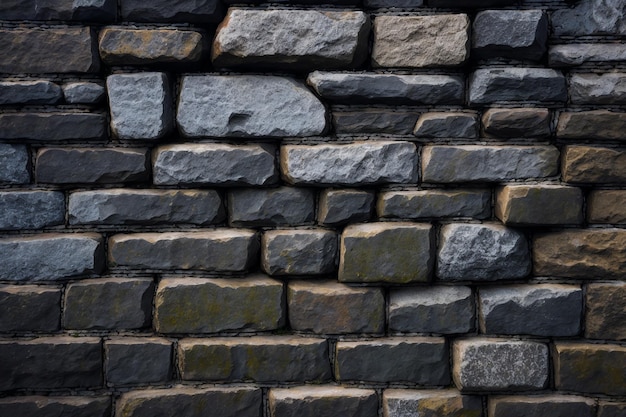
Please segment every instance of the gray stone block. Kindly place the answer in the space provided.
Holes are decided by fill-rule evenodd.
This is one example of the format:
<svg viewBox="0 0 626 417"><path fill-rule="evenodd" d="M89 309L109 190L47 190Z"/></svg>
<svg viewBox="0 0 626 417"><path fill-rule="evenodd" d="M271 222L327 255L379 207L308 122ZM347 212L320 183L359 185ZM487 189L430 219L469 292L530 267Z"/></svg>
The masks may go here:
<svg viewBox="0 0 626 417"><path fill-rule="evenodd" d="M435 138L476 138L478 135L478 122L477 115L473 113L434 112L433 112L423 113L419 118L413 130L413 134L418 137Z"/></svg>
<svg viewBox="0 0 626 417"><path fill-rule="evenodd" d="M69 284L66 289L64 306L63 327L67 329L106 330L136 329L148 326L150 321L154 291L154 284L152 278L101 278L80 281Z"/></svg>
<svg viewBox="0 0 626 417"><path fill-rule="evenodd" d="M316 96L302 83L294 79L274 76L246 75L196 75L182 77L177 114L177 122L181 134L186 137L263 137L314 136L323 134L327 128L326 109Z"/></svg>
<svg viewBox="0 0 626 417"><path fill-rule="evenodd" d="M61 87L53 82L41 80L35 81L4 81L0 82L0 105L23 104L56 104L61 100L62 96Z"/></svg>
<svg viewBox="0 0 626 417"><path fill-rule="evenodd" d="M428 5L431 7L461 8L479 8L499 6L511 6L516 5L518 0L427 0Z"/></svg>
<svg viewBox="0 0 626 417"><path fill-rule="evenodd" d="M65 198L64 193L52 191L0 191L0 229L8 230L40 229L42 228L62 224L65 222Z"/></svg>
<svg viewBox="0 0 626 417"><path fill-rule="evenodd" d="M81 417L108 417L111 413L111 398L107 396L90 396L86 397L74 396L20 396L18 397L7 397L0 399L0 415L27 417L58 417L62 416Z"/></svg>
<svg viewBox="0 0 626 417"><path fill-rule="evenodd" d="M514 279L525 278L531 271L531 261L529 248L525 236L518 230L507 228L499 224L465 224L458 223L445 225L441 229L437 262L437 277L444 281L484 281Z"/></svg>
<svg viewBox="0 0 626 417"><path fill-rule="evenodd" d="M613 36L626 35L626 11L623 0L583 0L571 8L555 10L551 16L554 34L557 36L577 36L600 35L608 35Z"/></svg>
<svg viewBox="0 0 626 417"><path fill-rule="evenodd" d="M38 113L25 112L21 113L6 113L0 114L0 139L7 139L12 140L23 139L39 141L94 140L104 140L107 136L107 122L105 114L54 111L56 112Z"/></svg>
<svg viewBox="0 0 626 417"><path fill-rule="evenodd" d="M591 339L626 340L626 310L624 307L626 304L626 283L622 282L614 282L610 283L592 283L587 285L585 297L585 337Z"/></svg>
<svg viewBox="0 0 626 417"><path fill-rule="evenodd" d="M334 231L324 230L271 230L263 233L261 241L261 267L268 275L313 275L328 274L334 272L336 268L336 257L338 249L338 237Z"/></svg>
<svg viewBox="0 0 626 417"><path fill-rule="evenodd" d="M272 388L269 394L270 417L314 417L340 415L344 417L378 417L378 399L376 393L373 389L362 389L331 386L304 386L286 389Z"/></svg>
<svg viewBox="0 0 626 417"><path fill-rule="evenodd" d="M172 342L163 338L151 337L115 337L105 341L104 345L105 363L105 372L107 383L116 385L165 383L170 379L172 368Z"/></svg>
<svg viewBox="0 0 626 417"><path fill-rule="evenodd" d="M228 207L230 224L236 226L294 226L313 223L315 213L316 193L310 189L289 187L280 187L269 189L234 189L228 191Z"/></svg>
<svg viewBox="0 0 626 417"><path fill-rule="evenodd" d="M11 20L76 21L99 22L111 22L116 19L117 11L117 7L116 0L55 0L42 3L38 0L4 0L0 6L0 20Z"/></svg>
<svg viewBox="0 0 626 417"><path fill-rule="evenodd" d="M382 218L414 219L444 217L470 217L480 219L488 218L491 214L491 192L487 190L476 189L448 190L435 190L401 191L384 191L379 193L377 205L378 215Z"/></svg>
<svg viewBox="0 0 626 417"><path fill-rule="evenodd" d="M626 402L615 402L608 400L609 401L604 400L600 400L598 404L598 413L597 417L618 417L623 416L626 411Z"/></svg>
<svg viewBox="0 0 626 417"><path fill-rule="evenodd" d="M572 74L569 86L569 91L571 102L575 104L604 104L608 105L615 104L626 104L626 73L608 73L606 74Z"/></svg>
<svg viewBox="0 0 626 417"><path fill-rule="evenodd" d="M29 160L30 158L27 147L22 145L4 144L0 144L0 183L18 184L22 184L30 182Z"/></svg>
<svg viewBox="0 0 626 417"><path fill-rule="evenodd" d="M98 104L105 98L105 87L99 83L91 82L71 82L63 85L62 89L65 100L68 104Z"/></svg>
<svg viewBox="0 0 626 417"><path fill-rule="evenodd" d="M447 415L457 417L483 417L483 410L481 397L477 396L462 395L456 389L433 390L384 389L382 398L383 404L383 417L405 417L418 416L431 417Z"/></svg>
<svg viewBox="0 0 626 417"><path fill-rule="evenodd" d="M369 191L354 189L325 189L320 194L317 219L320 224L329 225L337 225L369 221L372 215L374 206L374 193Z"/></svg>
<svg viewBox="0 0 626 417"><path fill-rule="evenodd" d="M366 8L409 8L420 7L424 5L424 0L364 0L363 3Z"/></svg>
<svg viewBox="0 0 626 417"><path fill-rule="evenodd" d="M512 138L542 138L551 136L551 114L549 110L545 108L491 108L484 112L482 118L482 128L483 134L487 137Z"/></svg>
<svg viewBox="0 0 626 417"><path fill-rule="evenodd" d="M54 286L14 285L0 285L0 309L3 313L0 317L0 332L24 331L47 332L54 332L60 329L61 307L61 288Z"/></svg>
<svg viewBox="0 0 626 417"><path fill-rule="evenodd" d="M120 3L122 20L136 22L160 22L169 23L173 22L188 23L215 23L220 21L223 15L221 10L223 9L219 0L179 0L174 3L168 0L153 0L147 3L143 0L121 0Z"/></svg>
<svg viewBox="0 0 626 417"><path fill-rule="evenodd" d="M540 396L504 396L492 398L489 403L489 415L493 417L519 417L547 415L557 417L571 417L569 416L591 417L595 417L595 403L593 399L570 395L544 395Z"/></svg>
<svg viewBox="0 0 626 417"><path fill-rule="evenodd" d="M611 63L622 62L626 61L626 46L622 43L579 43L575 44L567 44L550 46L549 51L549 65L553 67L559 67L578 66L587 63L600 63L598 62Z"/></svg>
<svg viewBox="0 0 626 417"><path fill-rule="evenodd" d="M378 133L388 134L407 135L411 133L418 117L417 111L409 111L382 109L349 109L347 110L332 110L332 117L333 125L337 134L345 134Z"/></svg>
<svg viewBox="0 0 626 417"><path fill-rule="evenodd" d="M626 128L626 112L615 112L608 110L590 110L592 111L570 112L564 112L560 113L556 133L557 137L564 139L584 139L613 140L626 142L624 135Z"/></svg>
<svg viewBox="0 0 626 417"><path fill-rule="evenodd" d="M474 297L470 288L463 286L434 286L430 287L391 288L389 298L389 330L393 332L452 334L468 333L474 330L475 314Z"/></svg>

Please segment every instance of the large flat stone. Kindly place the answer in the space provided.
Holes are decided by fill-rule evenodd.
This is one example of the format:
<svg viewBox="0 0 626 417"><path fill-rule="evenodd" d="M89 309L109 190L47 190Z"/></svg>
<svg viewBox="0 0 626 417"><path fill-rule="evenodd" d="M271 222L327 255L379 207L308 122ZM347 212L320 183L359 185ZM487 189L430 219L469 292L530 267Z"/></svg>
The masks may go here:
<svg viewBox="0 0 626 417"><path fill-rule="evenodd" d="M585 337L591 339L626 340L626 304L626 283L622 282L616 282L612 283L599 283L588 284L586 288L586 300L585 304L586 308L585 321Z"/></svg>
<svg viewBox="0 0 626 417"><path fill-rule="evenodd" d="M136 22L148 22L146 23L158 22L169 23L173 22L188 23L214 23L220 21L223 16L222 10L223 8L219 0L178 0L174 3L168 0L153 0L149 2L142 0L121 0L120 3L122 20Z"/></svg>
<svg viewBox="0 0 626 417"><path fill-rule="evenodd" d="M626 113L622 112L614 112L606 110L591 110L593 111L573 112L564 112L560 113L557 128L557 137L564 139L588 139L609 140L626 141L624 134L626 127Z"/></svg>
<svg viewBox="0 0 626 417"><path fill-rule="evenodd" d="M107 382L116 386L123 385L137 384L164 383L170 379L172 370L172 342L164 338L150 337L131 337L126 336L111 338L105 341L104 347L105 359L105 370Z"/></svg>
<svg viewBox="0 0 626 417"><path fill-rule="evenodd" d="M29 183L30 179L30 159L29 152L26 146L22 145L8 144L0 144L0 183L19 184Z"/></svg>
<svg viewBox="0 0 626 417"><path fill-rule="evenodd" d="M288 187L279 187L267 189L238 189L230 190L228 194L229 223L236 226L294 226L313 223L315 214L316 195L311 189Z"/></svg>
<svg viewBox="0 0 626 417"><path fill-rule="evenodd" d="M0 105L27 104L56 104L61 100L62 96L61 86L50 81L40 80L35 81L4 81L0 82Z"/></svg>
<svg viewBox="0 0 626 417"><path fill-rule="evenodd" d="M618 224L626 224L626 190L594 190L588 195L587 206L587 220L591 223Z"/></svg>
<svg viewBox="0 0 626 417"><path fill-rule="evenodd" d="M11 230L40 229L46 227L62 224L65 222L65 197L62 192L48 191L0 191L0 229Z"/></svg>
<svg viewBox="0 0 626 417"><path fill-rule="evenodd" d="M270 230L263 233L261 240L261 268L270 275L311 275L330 274L336 270L336 259L338 248L338 237L334 231L326 230Z"/></svg>
<svg viewBox="0 0 626 417"><path fill-rule="evenodd" d="M15 397L7 397L0 399L0 415L27 417L58 417L64 414L73 417L107 417L111 415L111 398L108 396L19 396Z"/></svg>
<svg viewBox="0 0 626 417"><path fill-rule="evenodd" d="M491 215L491 192L486 190L463 189L453 190L433 190L403 191L383 191L378 195L377 209L378 215L383 218L416 219L446 217L468 217L484 219Z"/></svg>
<svg viewBox="0 0 626 417"><path fill-rule="evenodd" d="M569 91L571 102L575 104L595 104L618 105L626 104L626 73L608 73L604 74L572 74L569 86Z"/></svg>
<svg viewBox="0 0 626 417"><path fill-rule="evenodd" d="M436 390L408 389L385 389L383 392L382 404L384 417L401 417L418 416L431 417L448 415L454 417L482 417L483 414L481 396L462 395L456 389Z"/></svg>
<svg viewBox="0 0 626 417"><path fill-rule="evenodd" d="M0 114L0 139L16 140L21 139L40 141L90 140L101 140L107 138L107 120L105 114L95 113L63 112L54 111L56 112L36 113L27 112L21 113L8 113Z"/></svg>
<svg viewBox="0 0 626 417"><path fill-rule="evenodd" d="M378 417L378 399L376 393L373 389L363 389L332 386L304 386L286 389L272 388L269 394L270 417L314 417L335 415L339 410L342 417Z"/></svg>
<svg viewBox="0 0 626 417"><path fill-rule="evenodd" d="M105 23L115 21L117 13L117 5L116 0L58 0L41 2L40 0L4 0L0 6L0 20L8 20L65 21L96 22Z"/></svg>
<svg viewBox="0 0 626 417"><path fill-rule="evenodd" d="M482 118L482 126L483 134L487 137L510 138L542 138L551 136L551 114L549 110L545 108L491 108L484 112Z"/></svg>
<svg viewBox="0 0 626 417"><path fill-rule="evenodd" d="M562 175L564 181L572 183L591 183L614 184L622 184L626 183L626 149L622 148L612 148L589 146L566 146L562 156Z"/></svg>
<svg viewBox="0 0 626 417"><path fill-rule="evenodd" d="M551 16L554 34L557 36L577 36L600 35L626 35L626 11L622 0L584 0L579 2L573 8L561 9L554 11Z"/></svg>
<svg viewBox="0 0 626 417"><path fill-rule="evenodd" d="M503 396L494 398L489 401L489 415L493 417L512 417L535 416L547 415L557 417L567 417L571 416L588 417L595 417L595 403L593 399L578 396L558 395L526 396Z"/></svg>
<svg viewBox="0 0 626 417"><path fill-rule="evenodd" d="M626 61L626 46L622 43L579 43L573 44L554 45L549 48L549 65L553 67L560 67L577 66L589 63L614 63Z"/></svg>
<svg viewBox="0 0 626 417"><path fill-rule="evenodd" d="M0 285L0 310L4 312L0 318L0 332L26 331L53 332L58 331L60 327L61 309L61 288L56 286L18 285Z"/></svg>

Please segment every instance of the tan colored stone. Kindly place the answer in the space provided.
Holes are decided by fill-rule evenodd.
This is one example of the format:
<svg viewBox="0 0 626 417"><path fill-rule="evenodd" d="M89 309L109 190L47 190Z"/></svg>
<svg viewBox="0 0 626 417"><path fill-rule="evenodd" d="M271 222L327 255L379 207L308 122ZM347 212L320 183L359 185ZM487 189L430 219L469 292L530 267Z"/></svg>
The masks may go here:
<svg viewBox="0 0 626 417"><path fill-rule="evenodd" d="M483 134L487 137L520 138L526 138L550 136L550 111L545 108L493 108L485 111L482 117Z"/></svg>
<svg viewBox="0 0 626 417"><path fill-rule="evenodd" d="M590 223L619 224L626 224L626 190L593 190L590 194L588 201L588 207L587 218Z"/></svg>
<svg viewBox="0 0 626 417"><path fill-rule="evenodd" d="M557 137L564 139L588 139L611 140L626 141L626 137L624 133L626 130L626 113L621 113L605 110L592 110L594 111L574 112L564 112L560 114L557 129Z"/></svg>
<svg viewBox="0 0 626 417"><path fill-rule="evenodd" d="M403 417L408 416L431 417L483 417L481 396L460 395L462 394L454 389L438 390L386 389L383 392L383 417Z"/></svg>
<svg viewBox="0 0 626 417"><path fill-rule="evenodd" d="M578 224L582 223L583 194L580 188L556 185L542 184L538 185L509 185L499 188L496 193L495 215L506 225L542 225L565 224Z"/></svg>
<svg viewBox="0 0 626 417"><path fill-rule="evenodd" d="M587 285L586 298L585 333L585 337L591 339L601 339L626 340L626 282L616 282L614 283L605 283L591 284Z"/></svg>
<svg viewBox="0 0 626 417"><path fill-rule="evenodd" d="M614 148L583 146L567 146L562 154L562 175L564 181L572 183L601 183L622 184L626 183L626 149L622 148Z"/></svg>

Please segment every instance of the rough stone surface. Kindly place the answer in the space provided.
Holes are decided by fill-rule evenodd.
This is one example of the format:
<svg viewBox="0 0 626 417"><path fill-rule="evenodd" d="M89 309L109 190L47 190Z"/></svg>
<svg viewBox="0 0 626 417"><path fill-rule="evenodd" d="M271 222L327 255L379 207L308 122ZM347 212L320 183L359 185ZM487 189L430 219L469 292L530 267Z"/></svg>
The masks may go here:
<svg viewBox="0 0 626 417"><path fill-rule="evenodd" d="M567 101L567 88L566 79L560 71L543 68L521 68L508 67L504 68L494 68L478 69L470 76L469 97L470 105L477 105L501 102L533 102L546 103Z"/></svg>
<svg viewBox="0 0 626 417"><path fill-rule="evenodd" d="M505 225L546 225L569 224L581 224L583 220L583 194L581 188L547 184L538 184L536 185L508 185L498 188L496 192L495 214Z"/></svg>
<svg viewBox="0 0 626 417"><path fill-rule="evenodd" d="M117 148L40 148L37 154L35 169L35 178L38 183L63 184L93 183L102 184L129 183L140 181L147 179L149 174L147 149Z"/></svg>
<svg viewBox="0 0 626 417"><path fill-rule="evenodd" d="M0 319L0 332L22 331L53 332L58 330L60 326L61 310L61 288L52 286L46 287L31 285L0 285L0 309L3 313Z"/></svg>
<svg viewBox="0 0 626 417"><path fill-rule="evenodd" d="M0 357L12 359L0 361L0 390L4 391L23 388L80 388L97 387L102 385L102 358L100 338L86 337L57 336L55 337L43 337L27 340L6 340L0 341Z"/></svg>
<svg viewBox="0 0 626 417"><path fill-rule="evenodd" d="M403 191L389 191L381 192L378 197L377 208L378 215L383 218L417 219L443 217L469 217L481 219L488 218L491 214L491 191L478 189L440 190L431 190Z"/></svg>
<svg viewBox="0 0 626 417"><path fill-rule="evenodd" d="M83 329L90 330L113 329L135 329L145 327L150 324L154 286L152 279L148 278L101 278L81 281L69 284L65 292L63 326L67 329Z"/></svg>
<svg viewBox="0 0 626 417"><path fill-rule="evenodd" d="M624 134L626 127L626 113L619 113L606 110L591 110L593 111L573 112L564 112L560 113L557 128L557 137L564 139L590 139L609 140L626 141Z"/></svg>
<svg viewBox="0 0 626 417"><path fill-rule="evenodd" d="M626 304L626 283L622 282L616 282L614 283L605 283L591 284L587 285L586 297L585 332L585 337L591 339L601 339L626 340Z"/></svg>
<svg viewBox="0 0 626 417"><path fill-rule="evenodd" d="M449 385L450 380L448 347L444 338L434 337L417 337L413 338L389 338L372 341L358 341L354 342L342 341L337 342L335 360L335 374L337 379L341 381L362 381L388 383L390 382L405 383L433 386L440 385Z"/></svg>
<svg viewBox="0 0 626 417"><path fill-rule="evenodd" d="M366 8L410 8L423 6L425 0L364 0L363 3Z"/></svg>
<svg viewBox="0 0 626 417"><path fill-rule="evenodd" d="M591 223L622 224L626 224L626 190L593 190L589 195L587 202L588 206L587 220Z"/></svg>
<svg viewBox="0 0 626 417"><path fill-rule="evenodd" d="M111 413L111 399L107 396L102 397L58 396L21 396L17 397L7 397L0 399L0 415L27 417L57 417L65 415L73 417L108 417Z"/></svg>
<svg viewBox="0 0 626 417"><path fill-rule="evenodd" d="M439 7L466 8L480 8L496 6L512 6L516 4L516 0L427 0L429 7Z"/></svg>
<svg viewBox="0 0 626 417"><path fill-rule="evenodd" d="M579 335L581 328L581 319L583 312L583 293L579 286L551 284L542 284L538 285L516 285L504 287L490 287L479 290L480 301L479 316L479 321L482 333L488 334L527 335L560 337L575 336Z"/></svg>
<svg viewBox="0 0 626 417"><path fill-rule="evenodd" d="M143 72L132 74L115 74L107 77L107 88L111 119L111 129L113 134L120 139L160 139L167 135L173 128L173 106L168 76L164 73L152 72Z"/></svg>
<svg viewBox="0 0 626 417"><path fill-rule="evenodd" d="M317 383L331 379L330 362L328 356L328 342L324 339L305 338L293 336L255 336L247 338L182 339L179 343L180 373L183 380L194 380L211 381L298 382L313 381Z"/></svg>
<svg viewBox="0 0 626 417"><path fill-rule="evenodd" d="M204 34L199 31L184 29L135 29L124 27L105 27L99 33L99 52L103 62L110 66L119 65L189 64L199 62L205 52L205 43Z"/></svg>
<svg viewBox="0 0 626 417"><path fill-rule="evenodd" d="M434 266L434 239L432 226L428 224L405 223L399 222L377 222L368 224L352 225L345 228L341 237L341 251L338 278L339 282L357 282L361 283L372 282L401 283L426 282L430 280Z"/></svg>
<svg viewBox="0 0 626 417"><path fill-rule="evenodd" d="M157 148L154 154L153 173L155 185L204 185L208 184L224 186L233 185L269 185L278 181L278 174L275 164L275 149L268 145L235 145L217 143L191 144L169 145Z"/></svg>
<svg viewBox="0 0 626 417"><path fill-rule="evenodd" d="M437 277L442 280L447 281L470 280L483 281L515 279L526 277L531 271L531 262L528 244L524 235L519 231L497 224L458 224L444 225L441 229L437 266Z"/></svg>
<svg viewBox="0 0 626 417"><path fill-rule="evenodd" d="M374 390L329 386L304 386L286 389L272 388L269 394L269 405L271 417L312 417L338 415L345 417L378 417L378 398Z"/></svg>
<svg viewBox="0 0 626 417"><path fill-rule="evenodd" d="M626 402L618 402L606 401L600 400L598 404L598 413L597 417L620 417L626 413Z"/></svg>
<svg viewBox="0 0 626 417"><path fill-rule="evenodd" d="M230 190L228 196L229 224L236 226L294 226L313 223L315 213L315 206L316 196L312 190L301 188L285 187L268 189L251 189Z"/></svg>
<svg viewBox="0 0 626 417"><path fill-rule="evenodd" d="M380 333L384 332L385 312L385 305L384 296L381 288L369 287L352 287L333 281L293 281L288 284L287 298L290 326L293 330L323 334L370 333Z"/></svg>
<svg viewBox="0 0 626 417"><path fill-rule="evenodd" d="M109 189L93 191L79 191L71 193L69 197L68 210L70 224L118 225L123 224L143 224L148 225L170 223L176 223L206 225L221 222L225 217L222 202L218 193L213 190L167 190Z"/></svg>
<svg viewBox="0 0 626 417"><path fill-rule="evenodd" d="M569 416L591 417L595 417L595 403L593 399L568 395L545 395L541 396L508 396L496 397L490 400L489 405L489 415L493 417L515 417L538 416L547 415L557 417L571 417Z"/></svg>
<svg viewBox="0 0 626 417"><path fill-rule="evenodd" d="M73 234L42 234L24 237L6 236L0 240L0 279L17 282L22 281L51 281L73 276L99 272L103 266L102 241L101 235L93 233L75 233Z"/></svg>
<svg viewBox="0 0 626 417"><path fill-rule="evenodd" d="M52 20L73 21L102 22L111 22L115 20L117 13L117 5L115 0L56 0L52 1L28 0L4 0L0 6L0 19L5 20L39 20L48 21Z"/></svg>
<svg viewBox="0 0 626 417"><path fill-rule="evenodd" d="M86 73L98 71L100 64L97 50L95 46L95 34L89 27L67 27L63 28L30 29L26 28L14 29L0 29L0 43L3 47L0 56L0 73L18 74L23 73Z"/></svg>
<svg viewBox="0 0 626 417"><path fill-rule="evenodd" d="M350 109L348 110L333 110L332 115L332 121L336 133L341 134L382 133L403 135L407 135L411 133L418 117L417 113L413 111L408 111L384 109Z"/></svg>
<svg viewBox="0 0 626 417"><path fill-rule="evenodd" d="M571 102L575 104L596 104L605 105L618 104L626 104L626 73L608 73L606 74L572 74L569 86L569 91Z"/></svg>
<svg viewBox="0 0 626 417"><path fill-rule="evenodd" d="M337 225L367 221L371 218L374 206L374 195L372 192L358 189L326 189L320 193L317 219L320 224L329 225Z"/></svg>
<svg viewBox="0 0 626 417"><path fill-rule="evenodd" d="M551 115L549 110L544 108L492 108L484 112L482 118L482 128L483 134L487 137L512 138L538 138L549 137L551 134Z"/></svg>
<svg viewBox="0 0 626 417"><path fill-rule="evenodd" d="M61 87L53 82L41 80L35 81L4 81L0 82L0 105L23 104L56 104L61 100L62 96Z"/></svg>
<svg viewBox="0 0 626 417"><path fill-rule="evenodd" d="M622 365L626 362L626 347L613 344L600 345L571 342L556 342L553 355L555 378L555 385L558 390L571 391L585 393L594 393L619 396L626 395L626 374Z"/></svg>
<svg viewBox="0 0 626 417"><path fill-rule="evenodd" d="M547 50L547 43L549 32L548 16L541 10L487 10L478 13L474 19L472 31L473 49L478 56L486 58L499 57L518 59L540 60Z"/></svg>
<svg viewBox="0 0 626 417"><path fill-rule="evenodd" d="M128 21L153 23L151 22L209 23L214 23L219 21L222 17L222 7L219 0L179 0L174 3L168 0L153 0L149 2L142 0L120 0L121 12L121 19Z"/></svg>
<svg viewBox="0 0 626 417"><path fill-rule="evenodd" d="M425 146L422 151L422 178L423 182L441 183L464 182L497 182L514 180L551 177L557 174L558 168L559 151L554 146L490 146L466 145L464 146Z"/></svg>
<svg viewBox="0 0 626 417"><path fill-rule="evenodd" d="M104 347L105 357L105 372L107 382L115 385L161 383L169 381L172 368L171 360L172 356L172 342L162 338L152 337L115 337L105 341Z"/></svg>
<svg viewBox="0 0 626 417"><path fill-rule="evenodd" d="M626 183L626 149L622 148L613 148L586 146L566 146L563 152L562 159L562 175L564 181L572 183L592 183L615 184L622 184Z"/></svg>
<svg viewBox="0 0 626 417"><path fill-rule="evenodd" d="M0 139L7 139L11 140L22 139L41 141L90 140L100 140L105 138L107 134L107 122L105 114L60 112L56 111L44 113L8 113L0 114Z"/></svg>
<svg viewBox="0 0 626 417"><path fill-rule="evenodd" d="M480 338L454 341L452 352L453 358L453 378L457 388L463 391L516 391L539 390L545 388L548 382L549 369L548 348L545 344L539 342Z"/></svg>
<svg viewBox="0 0 626 417"><path fill-rule="evenodd" d="M414 128L413 133L416 137L437 138L476 138L478 135L478 121L475 113L432 112L421 114Z"/></svg>
<svg viewBox="0 0 626 417"><path fill-rule="evenodd" d="M370 26L369 16L361 11L340 11L248 9L231 8L222 24L218 27L212 50L212 61L215 66L232 68L249 67L255 68L266 67L292 70L353 68L358 66L366 59Z"/></svg>
<svg viewBox="0 0 626 417"><path fill-rule="evenodd" d="M536 275L566 277L576 279L622 279L626 271L626 253L623 249L626 245L626 230L620 229L579 229L577 230L565 230L553 233L535 235L533 245L533 253L534 271Z"/></svg>
<svg viewBox="0 0 626 417"><path fill-rule="evenodd" d="M482 402L480 396L461 395L458 391L453 389L441 390L419 390L397 389L384 389L382 399L383 417L403 417L414 416L435 417L439 416L462 417L482 417Z"/></svg>
<svg viewBox="0 0 626 417"><path fill-rule="evenodd" d="M572 8L556 10L552 14L552 23L555 36L617 35L626 35L626 12L623 0L582 0Z"/></svg>
<svg viewBox="0 0 626 417"><path fill-rule="evenodd" d="M601 62L608 63L626 61L626 46L622 43L581 43L575 44L554 45L549 48L549 65L555 67L577 66L588 63L597 63Z"/></svg>
<svg viewBox="0 0 626 417"><path fill-rule="evenodd" d="M48 191L0 191L0 229L9 230L40 229L46 227L62 224L65 222L65 197L62 192Z"/></svg>
<svg viewBox="0 0 626 417"><path fill-rule="evenodd" d="M93 82L71 82L63 85L62 89L65 100L68 104L98 104L105 98L105 89L103 85Z"/></svg>
<svg viewBox="0 0 626 417"><path fill-rule="evenodd" d="M216 333L226 331L250 332L275 330L283 326L285 318L283 283L260 275L242 279L167 278L160 280L155 300L154 328L161 333Z"/></svg>
<svg viewBox="0 0 626 417"><path fill-rule="evenodd" d="M291 145L282 145L280 159L281 171L284 178L289 184L322 186L327 185L368 185L390 183L415 183L417 179L417 154L415 145L409 142L397 142L377 141L375 142L357 142L349 144Z"/></svg>
<svg viewBox="0 0 626 417"><path fill-rule="evenodd" d="M316 96L299 81L293 79L274 76L244 75L195 75L182 77L177 115L177 124L182 135L188 137L251 137L315 136L323 134L326 129L326 109Z"/></svg>
<svg viewBox="0 0 626 417"><path fill-rule="evenodd" d="M474 297L470 288L463 286L431 286L433 287L391 288L389 298L389 330L395 332L451 334L471 332L474 328L475 314Z"/></svg>
<svg viewBox="0 0 626 417"><path fill-rule="evenodd" d="M336 268L336 257L338 246L336 232L327 230L272 230L264 232L261 241L261 268L270 275L315 275L332 273Z"/></svg>
<svg viewBox="0 0 626 417"><path fill-rule="evenodd" d="M462 65L469 57L470 41L469 37L470 25L470 18L464 14L445 14L424 16L377 16L374 21L373 28L374 37L372 52L372 66L378 67L418 68Z"/></svg>
<svg viewBox="0 0 626 417"><path fill-rule="evenodd" d="M30 181L29 160L30 159L28 149L24 145L0 144L0 183L19 184L27 183Z"/></svg>
<svg viewBox="0 0 626 417"><path fill-rule="evenodd" d="M258 243L254 232L246 229L217 229L203 231L125 234L114 235L109 240L109 261L111 265L137 269L178 270L195 270L225 272L241 272L247 270L255 263L258 250Z"/></svg>
<svg viewBox="0 0 626 417"><path fill-rule="evenodd" d="M332 102L352 104L363 103L410 104L462 104L465 89L464 80L458 76L424 74L420 75L379 74L371 73L338 73L318 71L314 71L307 77L307 83L323 98Z"/></svg>

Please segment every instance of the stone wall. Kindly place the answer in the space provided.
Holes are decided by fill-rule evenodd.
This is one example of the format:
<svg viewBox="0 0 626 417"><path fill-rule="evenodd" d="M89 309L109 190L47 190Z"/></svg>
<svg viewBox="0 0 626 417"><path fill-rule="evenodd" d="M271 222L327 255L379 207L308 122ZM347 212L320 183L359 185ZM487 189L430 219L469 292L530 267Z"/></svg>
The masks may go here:
<svg viewBox="0 0 626 417"><path fill-rule="evenodd" d="M0 0L0 416L75 417L235 417L403 417L410 416L505 417L519 416L618 417L626 415L626 6L625 0L388 0L286 1L242 5L233 0Z"/></svg>

